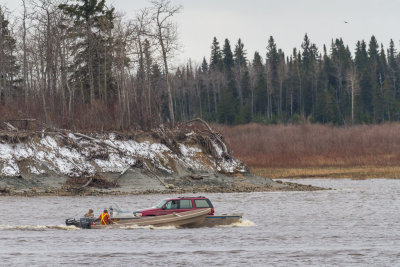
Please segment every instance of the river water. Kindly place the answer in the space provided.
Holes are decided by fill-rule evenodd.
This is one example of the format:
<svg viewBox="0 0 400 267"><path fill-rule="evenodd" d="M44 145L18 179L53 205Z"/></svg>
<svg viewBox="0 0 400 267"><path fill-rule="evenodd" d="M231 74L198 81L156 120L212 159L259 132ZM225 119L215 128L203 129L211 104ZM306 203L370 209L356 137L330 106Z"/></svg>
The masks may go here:
<svg viewBox="0 0 400 267"><path fill-rule="evenodd" d="M226 227L191 229L155 228L84 230L63 226L66 217L79 217L90 208L95 209L95 215L110 204L117 203L122 208L131 210L152 206L167 195L86 197L40 197L34 198L4 197L0 198L0 207L2 218L0 225L0 266L49 266L86 264L95 265L126 266L160 265L179 266L243 266L247 265L256 266L363 266L367 265L380 266L400 266L400 180L374 179L369 180L329 179L304 179L296 182L335 189L328 191L306 192L282 192L215 194L207 194L214 204L217 213L244 213L245 220L239 225Z"/></svg>

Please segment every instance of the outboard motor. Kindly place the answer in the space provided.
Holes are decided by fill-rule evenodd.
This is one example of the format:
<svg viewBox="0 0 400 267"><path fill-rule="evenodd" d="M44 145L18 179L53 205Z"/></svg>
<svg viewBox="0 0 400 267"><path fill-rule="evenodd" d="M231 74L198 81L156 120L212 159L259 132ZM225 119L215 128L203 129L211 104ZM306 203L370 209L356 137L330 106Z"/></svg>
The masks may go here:
<svg viewBox="0 0 400 267"><path fill-rule="evenodd" d="M89 218L85 217L84 218L80 218L80 227L83 229L90 229L92 224L94 220L94 219Z"/></svg>
<svg viewBox="0 0 400 267"><path fill-rule="evenodd" d="M74 226L79 227L79 222L73 218L68 218L67 220L66 218L65 224L68 226Z"/></svg>

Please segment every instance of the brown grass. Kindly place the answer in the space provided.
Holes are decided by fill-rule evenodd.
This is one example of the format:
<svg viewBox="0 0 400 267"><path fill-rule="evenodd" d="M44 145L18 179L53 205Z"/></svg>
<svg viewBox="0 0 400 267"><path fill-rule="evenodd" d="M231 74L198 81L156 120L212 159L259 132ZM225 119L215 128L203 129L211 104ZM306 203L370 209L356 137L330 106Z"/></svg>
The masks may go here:
<svg viewBox="0 0 400 267"><path fill-rule="evenodd" d="M254 174L275 179L290 178L353 178L357 179L376 178L400 178L400 166L357 166L353 167L347 167L343 168L337 167L323 167L315 168L317 167L299 168L253 168L251 169Z"/></svg>
<svg viewBox="0 0 400 267"><path fill-rule="evenodd" d="M388 167L400 165L400 123L395 123L376 125L364 125L348 127L337 127L333 126L305 124L301 125L272 125L268 126L255 124L251 124L231 127L219 125L215 126L222 132L233 151L233 154L253 168L272 168L276 170L283 168L305 168L309 169L316 168L351 168L359 166ZM362 167L367 170L370 167Z"/></svg>

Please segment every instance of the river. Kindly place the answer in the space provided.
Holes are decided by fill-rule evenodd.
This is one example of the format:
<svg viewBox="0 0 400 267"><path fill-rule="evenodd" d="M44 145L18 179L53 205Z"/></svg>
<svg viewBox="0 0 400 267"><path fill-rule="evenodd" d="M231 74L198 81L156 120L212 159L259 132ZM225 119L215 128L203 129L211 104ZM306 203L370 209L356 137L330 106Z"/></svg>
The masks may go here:
<svg viewBox="0 0 400 267"><path fill-rule="evenodd" d="M0 266L50 266L88 264L92 265L133 266L151 265L156 266L248 266L363 266L367 265L382 266L400 265L400 225L399 221L400 207L400 180L378 179L361 180L339 179L303 179L296 182L329 188L334 190L310 192L281 192L214 194L206 194L212 201L216 209L216 213L244 213L245 220L239 225L226 227L191 229L159 228L146 227L131 229L84 230L63 226L66 217L79 217L90 208L95 209L95 215L110 204L117 203L122 208L131 210L152 206L167 195L84 197L0 197L0 203L2 219L0 223Z"/></svg>

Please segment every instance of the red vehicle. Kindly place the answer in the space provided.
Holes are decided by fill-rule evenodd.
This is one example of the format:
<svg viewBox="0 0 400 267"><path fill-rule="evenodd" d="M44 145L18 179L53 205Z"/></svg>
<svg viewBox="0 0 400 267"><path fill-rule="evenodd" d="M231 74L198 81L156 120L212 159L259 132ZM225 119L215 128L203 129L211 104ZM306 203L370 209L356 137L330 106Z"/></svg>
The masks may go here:
<svg viewBox="0 0 400 267"><path fill-rule="evenodd" d="M211 208L210 215L214 215L214 208L211 202L208 198L202 197L179 197L177 198L173 198L165 199L156 206L149 209L145 209L134 212L134 216L156 216L188 211L196 209L207 208Z"/></svg>

